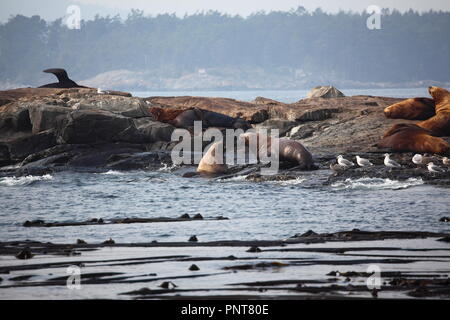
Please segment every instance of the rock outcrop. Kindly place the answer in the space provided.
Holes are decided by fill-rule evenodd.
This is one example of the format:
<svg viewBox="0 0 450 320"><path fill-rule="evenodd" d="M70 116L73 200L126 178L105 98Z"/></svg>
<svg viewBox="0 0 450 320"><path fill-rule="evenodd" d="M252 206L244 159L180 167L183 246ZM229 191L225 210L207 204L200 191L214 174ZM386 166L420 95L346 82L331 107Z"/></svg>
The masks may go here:
<svg viewBox="0 0 450 320"><path fill-rule="evenodd" d="M196 108L204 110L211 111L227 115L233 118L242 118L251 123L259 123L268 119L267 107L262 107L259 105L227 98L219 98L197 97L181 96L183 97L149 97L144 100L156 107L170 108L185 109Z"/></svg>
<svg viewBox="0 0 450 320"><path fill-rule="evenodd" d="M45 171L44 168L55 170L70 167L106 167L113 162L115 167L136 167L138 162L142 167L150 165L135 154L171 148L171 134L175 128L168 124L156 121L148 109L148 105L143 99L132 97L129 93L117 92L99 93L93 89L72 89L25 88L0 92L0 100L7 103L0 106L0 166L23 162L20 168L24 173L34 171ZM128 158L133 160L129 163Z"/></svg>
<svg viewBox="0 0 450 320"><path fill-rule="evenodd" d="M125 170L161 166L161 162L170 163L170 152L177 142L171 142L171 137L176 128L151 112L152 108L160 108L164 110L177 112L197 108L205 114L214 112L234 118L243 118L257 128L279 129L281 134L298 141L314 155L320 167L329 169L329 162L338 154L359 154L369 158L387 150L376 148L386 129L398 123L415 124L416 120L387 119L383 112L385 108L402 100L395 98L360 96L332 98L306 98L290 104L260 97L251 102L246 102L224 98L182 97L154 97L142 99L130 96L126 93L100 94L95 90L82 88L62 89L30 89L26 88L0 92L0 101L10 101L0 106L0 166L17 165L0 169L0 174L31 174L70 169L96 170L117 169Z"/></svg>
<svg viewBox="0 0 450 320"><path fill-rule="evenodd" d="M344 94L333 86L318 86L314 88L307 94L307 98L335 98L344 97Z"/></svg>

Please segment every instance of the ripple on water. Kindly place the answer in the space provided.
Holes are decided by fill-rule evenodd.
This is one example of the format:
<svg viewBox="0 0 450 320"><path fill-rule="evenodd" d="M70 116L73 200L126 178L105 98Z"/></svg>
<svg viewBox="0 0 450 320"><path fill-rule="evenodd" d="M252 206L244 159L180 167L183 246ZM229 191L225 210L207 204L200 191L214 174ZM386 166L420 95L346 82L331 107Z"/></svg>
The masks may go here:
<svg viewBox="0 0 450 320"><path fill-rule="evenodd" d="M312 229L316 232L332 232L351 229L448 231L448 224L440 223L439 219L450 206L449 190L424 184L421 180L396 181L384 179L361 179L337 183L332 186L325 186L320 183L310 183L315 176L306 176L287 181L276 181L259 183L248 181L243 176L220 180L202 178L188 179L167 172L140 171L124 172L120 175L67 172L55 173L45 176L0 178L1 205L0 216L0 241L29 239L56 242L75 242L79 237L89 242L100 242L110 238L123 242L147 242L160 239L167 241L185 241L194 234L201 237L201 241L241 239L279 239ZM226 216L230 220L216 221L194 221L190 222L111 225L52 228L24 228L21 224L27 220L42 219L46 221L83 221L94 218L110 219L124 217L148 218L157 217L178 217L183 213L195 214L199 213L204 217ZM35 180L31 193L26 187Z"/></svg>

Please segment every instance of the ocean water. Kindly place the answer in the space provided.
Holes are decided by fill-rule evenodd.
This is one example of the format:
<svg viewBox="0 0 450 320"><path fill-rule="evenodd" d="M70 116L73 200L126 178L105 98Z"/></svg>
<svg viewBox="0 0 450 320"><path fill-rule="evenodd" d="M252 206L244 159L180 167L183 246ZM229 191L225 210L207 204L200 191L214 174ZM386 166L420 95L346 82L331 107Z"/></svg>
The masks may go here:
<svg viewBox="0 0 450 320"><path fill-rule="evenodd" d="M111 238L118 242L183 241L195 234L202 241L242 239L277 239L289 237L311 229L317 232L333 232L357 228L367 230L395 230L450 231L448 224L439 222L439 218L448 213L450 205L450 189L424 185L421 179L410 179L402 182L385 179L368 179L349 180L326 186L321 182L331 173L327 170L307 174L291 181L258 183L249 181L242 177L228 179L182 178L178 172L156 171L146 171L94 173L81 173L65 172L38 177L0 178L1 209L0 214L0 241L21 240L27 239L71 243L80 238L90 242L99 242ZM21 225L27 220L41 219L47 221L83 221L94 218L105 219L131 217L147 218L156 217L178 217L186 213L193 215L199 213L206 217L226 216L229 220L86 226L43 228L26 228Z"/></svg>
<svg viewBox="0 0 450 320"><path fill-rule="evenodd" d="M41 176L7 177L0 178L0 241L31 240L72 243L79 238L91 242L99 242L111 238L118 242L183 241L196 234L200 241L243 239L277 239L289 237L311 229L317 232L334 232L356 228L366 230L412 230L450 232L450 224L439 222L440 217L450 215L450 189L426 185L419 179L411 179L404 181L365 178L345 181L329 185L323 183L330 174L329 169L307 173L291 181L258 183L245 180L245 177L226 179L196 178L182 178L178 168L165 168L157 171L144 171L93 173L63 172ZM226 216L229 220L86 226L43 228L26 228L21 225L27 220L37 220L67 222L101 218L106 219L132 217L146 218L159 217L178 217L186 213L193 215L199 213L206 217ZM134 93L141 96L173 95L219 96L247 100L262 96L286 102L296 101L306 95L306 91L257 91L253 92L156 92ZM408 89L343 90L346 95L364 94L403 97L416 96L426 96L426 90Z"/></svg>
<svg viewBox="0 0 450 320"><path fill-rule="evenodd" d="M250 90L246 91L138 91L132 92L133 95L139 97L162 96L190 96L213 97L223 97L236 99L246 101L251 101L260 96L287 103L292 103L297 101L306 97L309 90ZM377 89L341 89L345 96L362 95L366 95L392 97L404 98L417 97L430 97L426 87L421 88L399 88Z"/></svg>

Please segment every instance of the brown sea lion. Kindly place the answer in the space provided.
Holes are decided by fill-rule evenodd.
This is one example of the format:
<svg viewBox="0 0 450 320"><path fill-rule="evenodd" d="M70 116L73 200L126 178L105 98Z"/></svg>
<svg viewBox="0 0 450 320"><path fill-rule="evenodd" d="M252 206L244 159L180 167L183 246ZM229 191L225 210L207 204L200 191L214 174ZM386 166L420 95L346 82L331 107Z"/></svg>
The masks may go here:
<svg viewBox="0 0 450 320"><path fill-rule="evenodd" d="M385 148L389 148L394 151L401 152L411 151L416 152L423 153L444 154L450 150L450 145L443 139L433 136L432 132L415 124L396 124L386 132L382 140L378 143L378 147Z"/></svg>
<svg viewBox="0 0 450 320"><path fill-rule="evenodd" d="M202 173L213 174L224 173L228 170L228 166L224 162L223 156L221 158L219 152L224 153L224 148L223 141L219 141L212 144L202 158L197 168L197 172Z"/></svg>
<svg viewBox="0 0 450 320"><path fill-rule="evenodd" d="M256 153L259 157L261 152L267 150L269 157L272 144L276 139L278 143L279 153L279 160L284 161L292 162L298 164L300 170L311 170L317 168L314 164L312 155L302 144L297 141L291 139L283 138L281 139L269 136L261 133L252 132L248 132L241 135L240 134L240 138L244 140L247 146L250 143L251 139L256 139L257 145L258 150L250 152Z"/></svg>
<svg viewBox="0 0 450 320"><path fill-rule="evenodd" d="M429 88L429 92L433 99L435 106L435 114L427 120L419 122L415 124L396 124L387 131L382 140L378 143L378 147L390 148L395 151L410 151L424 153L446 154L450 152L450 144L444 140L437 137L450 135L450 92L445 89L433 86ZM385 111L386 116L391 117L398 117L411 119L415 117L423 116L431 110L431 104L422 98L415 98L419 100L409 99L389 107Z"/></svg>
<svg viewBox="0 0 450 320"><path fill-rule="evenodd" d="M170 123L180 114L187 110L185 109L165 108L155 107L151 107L150 109L149 107L149 112L154 116L155 120L162 122L168 123L172 124Z"/></svg>
<svg viewBox="0 0 450 320"><path fill-rule="evenodd" d="M434 86L430 86L428 90L430 94L433 98L435 102L435 107L436 115L427 120L423 121L417 124L422 128L430 130L434 135L439 136L450 136L450 92L446 89Z"/></svg>
<svg viewBox="0 0 450 320"><path fill-rule="evenodd" d="M394 104L389 106L384 109L384 113L387 118L396 119L424 120L428 119L435 115L435 103L433 99L429 98L410 98Z"/></svg>

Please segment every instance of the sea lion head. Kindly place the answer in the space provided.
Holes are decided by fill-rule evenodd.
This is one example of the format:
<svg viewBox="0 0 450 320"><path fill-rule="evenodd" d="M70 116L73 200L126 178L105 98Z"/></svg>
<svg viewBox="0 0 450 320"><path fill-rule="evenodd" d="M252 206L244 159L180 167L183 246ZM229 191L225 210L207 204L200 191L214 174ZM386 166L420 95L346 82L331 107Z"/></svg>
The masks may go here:
<svg viewBox="0 0 450 320"><path fill-rule="evenodd" d="M430 94L436 102L437 105L443 98L449 94L449 91L443 88L442 88L435 86L431 86L427 88Z"/></svg>
<svg viewBox="0 0 450 320"><path fill-rule="evenodd" d="M410 98L388 106L384 109L384 113L387 118L397 119L425 120L435 115L435 107L434 100L429 98Z"/></svg>

